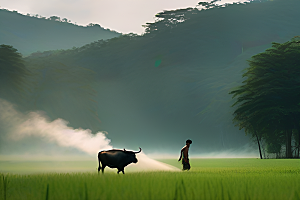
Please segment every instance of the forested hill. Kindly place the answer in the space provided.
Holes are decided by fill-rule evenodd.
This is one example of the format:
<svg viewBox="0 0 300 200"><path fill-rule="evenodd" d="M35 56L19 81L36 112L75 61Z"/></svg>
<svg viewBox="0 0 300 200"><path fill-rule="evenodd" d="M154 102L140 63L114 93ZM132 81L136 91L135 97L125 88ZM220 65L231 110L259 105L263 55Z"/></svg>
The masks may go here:
<svg viewBox="0 0 300 200"><path fill-rule="evenodd" d="M106 29L96 24L91 24L87 26L80 26L73 24L67 19L60 19L59 17L53 16L48 19L42 17L26 15L22 15L16 11L9 11L4 9L0 9L0 44L12 45L20 51L25 56L37 51L42 51L62 49L68 49L81 46L91 42L103 39L108 39L119 36L120 33Z"/></svg>
<svg viewBox="0 0 300 200"><path fill-rule="evenodd" d="M135 149L137 145L154 151L165 150L175 150L181 147L183 141L187 138L193 139L193 145L192 152L202 153L220 150L226 150L241 147L249 142L244 132L233 126L232 121L232 99L228 92L242 82L242 70L249 66L246 61L256 54L264 51L271 46L271 42L285 42L300 34L299 13L300 1L296 0L276 0L264 2L254 2L246 4L235 4L224 7L216 7L206 10L199 10L192 8L170 11L165 11L156 15L159 20L146 26L146 34L141 36L131 35L125 35L105 41L95 42L76 49L66 51L48 56L44 54L37 54L26 59L28 66L33 67L40 71L43 76L43 90L38 90L39 98L35 100L35 109L44 110L53 119L60 117L69 121L73 127L91 128L93 131L100 130L108 131L108 136L115 146ZM97 93L93 100L93 110L101 121L90 118L90 111L83 111L88 104L76 103L77 95L61 97L62 91L61 87L51 90L51 96L45 88L53 88L53 80L57 80L53 68L67 69L67 65L70 69L73 66L87 68L95 72L95 82L91 85ZM154 143L157 148L151 149ZM85 98L79 94L80 98Z"/></svg>

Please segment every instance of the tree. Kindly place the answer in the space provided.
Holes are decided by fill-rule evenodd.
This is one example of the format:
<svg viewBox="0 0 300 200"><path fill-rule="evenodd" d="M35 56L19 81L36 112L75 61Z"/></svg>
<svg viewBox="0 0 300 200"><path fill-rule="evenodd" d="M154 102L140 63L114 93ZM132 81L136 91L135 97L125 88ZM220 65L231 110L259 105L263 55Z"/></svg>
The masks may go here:
<svg viewBox="0 0 300 200"><path fill-rule="evenodd" d="M279 158L281 152L282 146L283 145L284 145L285 136L283 131L279 131L269 132L266 131L264 135L264 140L265 140L267 145L266 148L266 149L268 153L272 153L276 154L276 158Z"/></svg>
<svg viewBox="0 0 300 200"><path fill-rule="evenodd" d="M49 20L54 21L60 21L60 17L55 16L51 16L50 18L49 16Z"/></svg>
<svg viewBox="0 0 300 200"><path fill-rule="evenodd" d="M299 130L300 112L300 106L299 102L300 96L300 46L298 36L291 40L282 44L274 42L271 48L262 53L255 55L248 61L250 66L242 76L246 78L243 82L243 85L230 92L233 96L233 98L237 97L236 102L231 106L238 106L233 114L234 118L233 120L240 129L245 129L246 133L250 132L255 135L257 130L265 130L266 132L260 134L265 138L269 139L265 141L276 141L281 134L274 134L284 130L285 134L285 140L286 152L286 157L289 158L293 157L291 145L292 141L292 130L295 129ZM270 147L275 143L270 142L269 147L270 152L275 150ZM275 133L267 135L267 133ZM272 130L271 132L266 130Z"/></svg>
<svg viewBox="0 0 300 200"><path fill-rule="evenodd" d="M142 26L145 27L145 32L148 33L156 33L160 32L174 28L180 23L184 22L190 18L190 15L195 14L199 12L198 9L194 8L188 8L184 9L180 9L168 11L164 11L159 13L155 15L156 19L154 23L145 23L147 24Z"/></svg>
<svg viewBox="0 0 300 200"><path fill-rule="evenodd" d="M24 61L21 54L16 51L18 50L12 47L14 46L6 45L2 44L1 46L0 44L0 85L1 83L0 90L0 97L3 98L10 98L14 99L21 94L23 94L24 90L26 87L27 82L26 78L29 73L25 66Z"/></svg>
<svg viewBox="0 0 300 200"><path fill-rule="evenodd" d="M60 21L64 22L68 22L68 19L66 18L64 18Z"/></svg>
<svg viewBox="0 0 300 200"><path fill-rule="evenodd" d="M211 9L209 8L220 7L214 3L221 0L213 0L210 2L199 2L197 6L201 6L206 8L204 9Z"/></svg>

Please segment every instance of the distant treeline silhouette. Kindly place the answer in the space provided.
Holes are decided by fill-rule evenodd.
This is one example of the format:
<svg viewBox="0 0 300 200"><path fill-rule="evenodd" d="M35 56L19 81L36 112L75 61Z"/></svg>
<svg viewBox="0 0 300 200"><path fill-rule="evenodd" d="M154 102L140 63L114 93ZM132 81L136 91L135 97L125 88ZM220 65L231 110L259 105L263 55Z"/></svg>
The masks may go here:
<svg viewBox="0 0 300 200"><path fill-rule="evenodd" d="M43 17L26 15L21 14L16 11L11 11L4 9L0 9L0 44L4 44L11 45L18 49L23 56L27 56L34 52L41 51L39 52L61 49L69 49L75 47L79 47L97 40L104 40L119 36L121 34L116 32L102 27L100 25L91 23L86 26L81 26L71 23L67 18L60 19L60 17L54 16L47 18Z"/></svg>

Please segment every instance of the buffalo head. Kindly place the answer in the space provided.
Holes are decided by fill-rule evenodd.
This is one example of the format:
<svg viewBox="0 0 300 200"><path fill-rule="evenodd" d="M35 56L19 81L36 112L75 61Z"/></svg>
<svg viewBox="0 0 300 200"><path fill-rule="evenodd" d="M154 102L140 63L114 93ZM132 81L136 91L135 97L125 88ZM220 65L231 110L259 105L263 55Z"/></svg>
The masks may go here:
<svg viewBox="0 0 300 200"><path fill-rule="evenodd" d="M143 150L140 148L139 149L141 150L137 151L126 151L126 149L123 149L124 153L127 153L125 154L130 155L129 157L129 161L135 163L139 162L138 161L135 154L139 153Z"/></svg>

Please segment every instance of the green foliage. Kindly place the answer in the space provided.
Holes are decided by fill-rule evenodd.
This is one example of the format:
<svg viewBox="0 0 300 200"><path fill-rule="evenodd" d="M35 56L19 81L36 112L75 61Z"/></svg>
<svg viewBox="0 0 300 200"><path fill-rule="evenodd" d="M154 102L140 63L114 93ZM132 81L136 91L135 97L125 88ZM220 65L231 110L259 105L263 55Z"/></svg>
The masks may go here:
<svg viewBox="0 0 300 200"><path fill-rule="evenodd" d="M300 117L300 107L298 103L300 98L300 46L296 36L290 41L281 44L274 42L271 48L262 53L255 55L248 61L250 66L242 76L246 78L243 82L243 85L229 93L236 97L236 102L231 106L238 106L233 114L235 124L241 129L245 129L246 133L250 132L253 136L258 133L264 137L269 144L267 150L273 153L279 153L282 144L286 142L284 140L288 141L288 138L282 137L278 134L273 134L299 127ZM287 142L287 149L291 144Z"/></svg>
<svg viewBox="0 0 300 200"><path fill-rule="evenodd" d="M23 59L21 54L13 47L9 45L5 45L4 44L0 45L0 86L1 84L0 91L0 98L11 98L9 99L17 98L21 98L25 91L28 87L28 81L27 79L29 74L30 74L28 70L25 66L25 63Z"/></svg>
<svg viewBox="0 0 300 200"><path fill-rule="evenodd" d="M2 174L2 178L3 192L3 199L6 200L7 194L7 187L9 182L8 179L8 175L6 175Z"/></svg>
<svg viewBox="0 0 300 200"><path fill-rule="evenodd" d="M19 89L21 89L20 85L23 85L25 81L24 78L27 74L28 72L25 67L24 62L24 61L21 54L16 51L18 50L12 47L14 46L6 45L2 44L1 46L0 44L0 76L1 84L7 84L12 86L12 88Z"/></svg>
<svg viewBox="0 0 300 200"><path fill-rule="evenodd" d="M163 32L163 31L172 29L178 26L177 25L177 24L182 23L190 18L192 14L197 14L198 10L195 8L188 8L184 9L180 9L169 11L164 11L159 13L155 15L156 19L154 23L145 23L147 24L142 26L145 27L145 31L147 34L152 33L152 34L156 34L159 32Z"/></svg>
<svg viewBox="0 0 300 200"><path fill-rule="evenodd" d="M213 0L210 2L200 2L199 1L198 6L202 6L206 8L204 9L211 9L209 8L219 7L215 4L217 1L221 1L219 0Z"/></svg>
<svg viewBox="0 0 300 200"><path fill-rule="evenodd" d="M49 184L47 184L46 195L46 200L49 200Z"/></svg>
<svg viewBox="0 0 300 200"><path fill-rule="evenodd" d="M285 139L285 135L283 131L276 131L272 133L265 132L262 138L266 141L267 145L267 152L270 153L274 153L279 154L283 145L284 145Z"/></svg>

